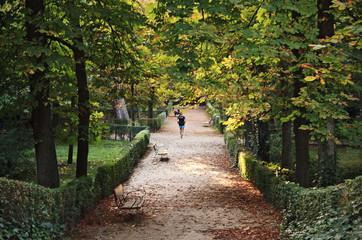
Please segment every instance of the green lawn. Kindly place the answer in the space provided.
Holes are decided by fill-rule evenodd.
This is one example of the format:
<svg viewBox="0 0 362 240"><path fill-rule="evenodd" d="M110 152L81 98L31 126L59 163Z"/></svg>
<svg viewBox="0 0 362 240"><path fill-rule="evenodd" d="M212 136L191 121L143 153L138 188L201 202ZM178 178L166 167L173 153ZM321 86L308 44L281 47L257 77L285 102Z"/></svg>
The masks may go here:
<svg viewBox="0 0 362 240"><path fill-rule="evenodd" d="M90 145L88 159L88 175L93 175L96 171L98 167L106 163L114 161L117 157L123 148L130 143L127 141L101 140L103 141L98 145ZM74 146L73 157L73 165L67 165L68 151L68 145L64 144L57 144L56 148L59 168L60 180L62 185L74 179L76 171L76 160L77 148L78 147Z"/></svg>
<svg viewBox="0 0 362 240"><path fill-rule="evenodd" d="M362 150L360 149L353 148L347 147L338 147L337 150L338 164L341 165L361 165L362 163ZM313 158L317 159L318 157L318 151L317 147L311 147L310 150L310 154L311 158Z"/></svg>
<svg viewBox="0 0 362 240"><path fill-rule="evenodd" d="M339 168L339 177L342 179L349 179L354 178L357 176L362 175L362 150L360 149L353 148L347 147L338 147L337 150L337 156L338 160L337 164ZM315 161L318 159L318 152L317 147L311 147L310 152L311 159Z"/></svg>

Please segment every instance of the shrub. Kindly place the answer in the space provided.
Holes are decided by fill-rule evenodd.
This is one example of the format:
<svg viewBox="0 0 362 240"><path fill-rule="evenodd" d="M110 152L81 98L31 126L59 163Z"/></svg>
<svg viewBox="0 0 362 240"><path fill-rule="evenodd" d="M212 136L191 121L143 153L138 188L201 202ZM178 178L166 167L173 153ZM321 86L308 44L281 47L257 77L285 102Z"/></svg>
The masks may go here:
<svg viewBox="0 0 362 240"><path fill-rule="evenodd" d="M108 123L109 130L112 134L113 133L123 139L131 133L131 136L136 136L138 133L147 128L149 127L145 126L136 126L122 125L118 124ZM133 140L132 137L131 138L130 140Z"/></svg>
<svg viewBox="0 0 362 240"><path fill-rule="evenodd" d="M151 131L155 131L159 130L162 126L162 118L160 117L156 117L158 118L147 118L141 119L139 120L139 124L144 125L149 127Z"/></svg>
<svg viewBox="0 0 362 240"><path fill-rule="evenodd" d="M362 232L361 206L362 190L360 186L362 185L362 176L355 178L337 186L332 186L324 188L318 188L308 189L298 186L298 184L288 181L294 178L293 171L280 169L278 165L257 161L252 155L242 150L238 155L239 168L241 176L245 179L252 181L255 185L262 193L264 197L283 212L283 224L285 228L285 232L289 237L297 239L358 239ZM235 140L229 132L225 138L226 142ZM230 143L225 144L229 147Z"/></svg>
<svg viewBox="0 0 362 240"><path fill-rule="evenodd" d="M33 143L30 131L20 127L18 128L8 129L6 133L0 133L0 167L0 177L15 178L22 179L22 176L27 175L34 172L35 164L32 158L34 158L33 153L31 150L33 147Z"/></svg>
<svg viewBox="0 0 362 240"><path fill-rule="evenodd" d="M225 141L228 152L228 153L232 158L234 165L234 166L238 166L238 154L241 150L242 149L238 143L233 133L229 131L230 132L225 132L224 137L224 141Z"/></svg>
<svg viewBox="0 0 362 240"><path fill-rule="evenodd" d="M155 131L159 130L162 126L166 119L166 118L171 111L172 109L172 102L169 102L166 109L160 113L158 114L156 118L145 118L139 119L139 124L144 125L149 127L151 131Z"/></svg>
<svg viewBox="0 0 362 240"><path fill-rule="evenodd" d="M147 129L139 132L132 142L130 147L122 151L119 158L112 163L104 165L98 168L97 174L93 176L76 179L66 185L56 189L49 189L35 184L1 178L0 179L0 239L11 237L20 232L19 237L31 239L55 239L61 235L62 224L71 224L76 222L83 217L88 210L93 207L101 199L111 194L114 187L123 182L128 178L131 173L133 167L141 156L144 154L148 146L150 137L150 133Z"/></svg>

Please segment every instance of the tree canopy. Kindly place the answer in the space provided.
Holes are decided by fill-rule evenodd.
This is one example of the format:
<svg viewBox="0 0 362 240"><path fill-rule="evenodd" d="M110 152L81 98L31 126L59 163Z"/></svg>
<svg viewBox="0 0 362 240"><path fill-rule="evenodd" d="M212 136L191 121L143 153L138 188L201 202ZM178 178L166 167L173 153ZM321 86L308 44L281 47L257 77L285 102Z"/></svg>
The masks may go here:
<svg viewBox="0 0 362 240"><path fill-rule="evenodd" d="M99 110L99 106L123 98L133 106L145 106L151 102L158 103L173 99L182 99L186 103L210 101L228 117L224 123L230 131L243 128L248 121L259 122L277 121L285 123L293 122L297 142L300 133L304 145L308 143L310 136L321 142L343 143L361 147L361 127L360 102L361 82L360 1L299 0L287 1L281 0L269 1L265 0L193 1L170 0L148 1L112 0L91 1L75 0L54 1L38 0L32 2L42 6L37 12L29 5L31 1L3 0L0 9L0 59L1 118L30 120L33 125L33 137L36 130L34 123L45 119L36 115L36 110L41 106L48 110L49 120L56 114L64 116L71 115L78 121L78 144L84 144L84 149L77 153L82 162L78 176L86 175L87 147L89 140L89 118ZM297 160L297 173L299 163L308 164L308 158ZM35 144L43 144L44 140L35 138ZM47 128L52 129L50 120ZM47 137L52 138L50 129ZM300 178L299 183L306 185ZM306 175L303 168L300 173Z"/></svg>

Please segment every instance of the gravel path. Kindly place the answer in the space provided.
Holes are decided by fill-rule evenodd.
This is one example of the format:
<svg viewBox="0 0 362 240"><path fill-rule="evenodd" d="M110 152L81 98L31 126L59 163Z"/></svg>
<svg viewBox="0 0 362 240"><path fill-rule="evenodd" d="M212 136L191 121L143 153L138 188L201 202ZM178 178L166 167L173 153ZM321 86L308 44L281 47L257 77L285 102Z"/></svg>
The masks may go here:
<svg viewBox="0 0 362 240"><path fill-rule="evenodd" d="M168 117L163 128L156 133L151 134L151 142L168 148L169 161L159 161L154 152L150 148L144 158L140 161L130 179L124 185L126 189L143 187L147 193L144 207L137 222L136 213L125 211L118 213L111 208L114 198L110 197L101 202L95 210L88 214L78 227L70 235L72 239L134 239L171 240L175 239L194 240L223 239L281 239L279 227L279 213L263 199L259 192L252 184L241 179L237 170L231 168L232 163L227 155L222 134L209 127L203 127L202 123L209 120L203 107L185 112L186 125L184 138L180 138L177 121L173 114Z"/></svg>

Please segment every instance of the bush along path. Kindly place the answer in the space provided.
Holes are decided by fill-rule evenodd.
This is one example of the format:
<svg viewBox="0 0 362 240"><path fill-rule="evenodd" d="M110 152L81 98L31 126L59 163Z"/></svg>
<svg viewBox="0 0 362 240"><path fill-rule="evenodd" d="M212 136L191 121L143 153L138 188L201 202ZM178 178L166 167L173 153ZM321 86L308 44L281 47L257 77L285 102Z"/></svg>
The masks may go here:
<svg viewBox="0 0 362 240"><path fill-rule="evenodd" d="M145 203L143 208L137 217L136 212L126 211L117 212L114 208L114 201L113 196L106 198L79 223L68 235L72 239L150 239L154 240L169 239L201 240L214 239L281 239L280 228L280 213L276 210L263 198L258 190L249 182L242 180L237 169L232 169L232 163L227 154L222 134L209 127L202 127L203 123L209 120L203 107L185 112L186 122L185 133L182 139L180 136L176 118L173 114L168 117L163 128L159 131L151 134L151 142L168 149L168 161L159 161L151 147L135 169L131 177L124 185L125 190L133 188L144 188L146 192Z"/></svg>

